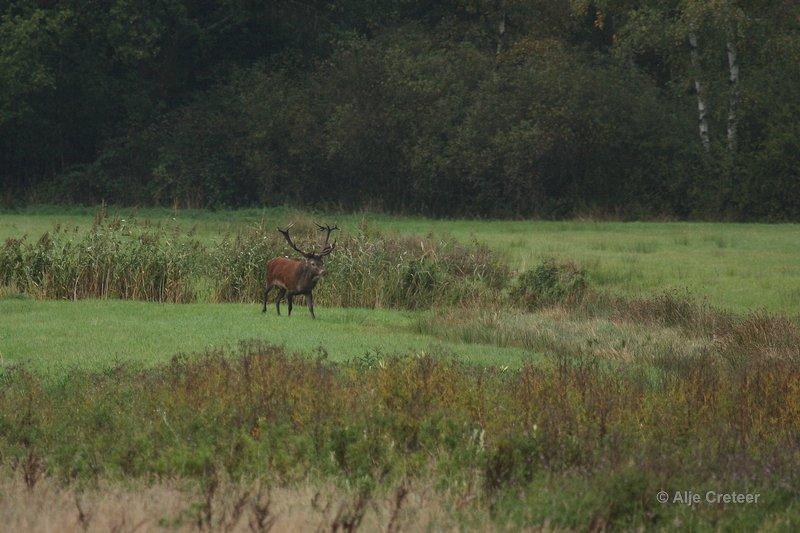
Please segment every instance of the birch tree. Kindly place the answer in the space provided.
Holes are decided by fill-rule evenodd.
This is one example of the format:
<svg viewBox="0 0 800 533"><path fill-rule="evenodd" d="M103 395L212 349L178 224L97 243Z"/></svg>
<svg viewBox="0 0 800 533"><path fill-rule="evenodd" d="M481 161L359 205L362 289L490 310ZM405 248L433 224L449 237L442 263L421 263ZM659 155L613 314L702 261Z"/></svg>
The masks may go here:
<svg viewBox="0 0 800 533"><path fill-rule="evenodd" d="M694 90L697 102L699 136L704 149L707 153L710 152L711 144L709 132L708 117L708 104L702 82L702 69L699 57L697 34L695 30L691 29L688 36L690 50Z"/></svg>
<svg viewBox="0 0 800 533"><path fill-rule="evenodd" d="M731 3L725 3L723 16L725 20L727 61L729 74L729 96L727 126L727 138L728 150L732 156L736 154L738 142L738 110L740 97L739 80L739 66L737 52L738 48L737 42L746 18L741 10L737 9Z"/></svg>
<svg viewBox="0 0 800 533"><path fill-rule="evenodd" d="M727 41L727 51L729 70L730 91L728 116L727 133L728 146L729 150L732 154L736 152L737 144L737 128L738 116L737 116L739 97L739 68L737 62L736 43L732 40Z"/></svg>

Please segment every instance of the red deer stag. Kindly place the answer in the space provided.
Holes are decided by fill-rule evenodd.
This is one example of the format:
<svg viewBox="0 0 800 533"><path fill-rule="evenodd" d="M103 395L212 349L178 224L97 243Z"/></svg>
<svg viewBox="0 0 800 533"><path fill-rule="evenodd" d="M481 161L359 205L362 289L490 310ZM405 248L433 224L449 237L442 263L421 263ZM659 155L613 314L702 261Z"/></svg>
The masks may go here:
<svg viewBox="0 0 800 533"><path fill-rule="evenodd" d="M322 259L334 250L336 243L329 244L330 233L340 228L333 226L316 224L319 230L326 232L325 242L319 252L304 252L297 247L290 238L289 231L293 224L291 224L284 229L277 229L284 237L289 245L305 258L300 260L278 257L271 260L267 263L267 278L262 311L266 313L268 293L275 287L280 291L275 303L278 316L280 313L280 302L286 295L288 307L288 315L291 315L293 304L293 296L300 294L305 295L311 316L315 318L312 292L317 283L326 272Z"/></svg>

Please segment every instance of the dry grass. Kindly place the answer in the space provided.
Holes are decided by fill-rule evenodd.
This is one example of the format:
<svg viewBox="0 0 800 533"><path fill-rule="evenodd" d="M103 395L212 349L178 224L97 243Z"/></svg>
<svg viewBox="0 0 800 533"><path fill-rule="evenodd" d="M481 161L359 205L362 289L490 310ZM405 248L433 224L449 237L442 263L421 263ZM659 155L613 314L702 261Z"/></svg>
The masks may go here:
<svg viewBox="0 0 800 533"><path fill-rule="evenodd" d="M673 291L660 293L650 297L628 299L604 297L596 295L593 305L608 311L613 319L632 322L679 328L696 335L717 336L729 333L737 320L735 316L712 306L707 301L699 301L686 292Z"/></svg>
<svg viewBox="0 0 800 533"><path fill-rule="evenodd" d="M649 298L625 299L591 292L581 302L552 305L531 313L514 312L506 309L476 308L440 308L420 315L415 322L416 331L444 339L506 347L519 347L550 355L596 357L602 360L632 363L655 363L659 366L667 360L719 356L730 362L782 359L800 361L800 328L794 319L762 311L736 316L680 293L666 292Z"/></svg>
<svg viewBox="0 0 800 533"><path fill-rule="evenodd" d="M717 339L718 348L722 354L732 358L746 356L770 359L788 359L800 362L800 329L794 321L782 316L761 312L749 315L734 325Z"/></svg>
<svg viewBox="0 0 800 533"><path fill-rule="evenodd" d="M534 313L524 313L502 310L460 308L440 309L421 314L414 323L417 332L452 341L486 344L503 347L517 347L548 355L569 355L578 354L612 361L646 363L663 356L684 358L706 355L713 346L713 339L703 335L689 335L678 327L652 324L599 316L586 316L569 308L559 306L542 309Z"/></svg>
<svg viewBox="0 0 800 533"><path fill-rule="evenodd" d="M469 509L468 503L477 500L477 493L466 493L453 498L437 492L432 485L401 483L375 495L350 491L329 483L303 482L291 487L271 487L262 481L238 482L216 480L203 486L184 480L162 481L148 484L140 482L116 483L103 482L88 489L74 484L62 485L47 477L31 487L22 478L7 473L0 477L0 521L5 531L60 532L80 531L119 532L167 530L172 531L216 531L239 532L282 531L407 531L458 530L466 524L488 531L496 529L495 525L481 521L480 514L487 510Z"/></svg>

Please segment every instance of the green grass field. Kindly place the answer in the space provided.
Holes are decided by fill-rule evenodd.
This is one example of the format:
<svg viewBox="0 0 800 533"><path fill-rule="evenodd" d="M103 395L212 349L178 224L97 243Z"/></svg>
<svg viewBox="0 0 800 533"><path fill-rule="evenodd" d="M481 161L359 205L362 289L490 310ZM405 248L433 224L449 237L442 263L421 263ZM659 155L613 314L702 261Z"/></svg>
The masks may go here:
<svg viewBox="0 0 800 533"><path fill-rule="evenodd" d="M506 254L515 268L526 268L546 257L572 259L587 269L594 285L603 290L626 296L645 296L657 291L686 288L699 298L707 298L712 304L737 312L761 309L794 315L800 314L800 224L743 224L671 222L515 221L437 220L369 214L320 214L318 218L333 221L351 232L362 220L382 230L393 230L401 233L448 235L463 241L477 239ZM188 210L174 212L166 209L110 210L110 214L158 223L190 232L202 240L217 239L241 226L265 221L270 225L286 224L298 212L287 208L216 211ZM12 212L0 212L0 239L26 234L34 239L55 225L89 227L96 209L41 207Z"/></svg>
<svg viewBox="0 0 800 533"><path fill-rule="evenodd" d="M38 301L27 299L0 299L0 360L4 365L20 363L35 370L56 376L71 368L99 370L121 363L143 366L166 362L177 352L197 352L209 347L232 348L241 340L254 339L285 347L289 350L312 354L322 347L331 359L340 361L370 353L388 354L427 351L456 354L472 362L517 366L524 359L532 356L531 351L471 343L442 341L432 336L414 332L411 313L389 310L317 308L318 320L312 320L304 306L296 306L291 317L286 316L286 305L282 310L283 316L277 316L272 304L264 315L257 304L163 304L120 300Z"/></svg>
<svg viewBox="0 0 800 533"><path fill-rule="evenodd" d="M453 335L442 334L437 337L417 332L414 313L389 310L343 309L329 308L320 300L320 321L311 321L304 307L297 307L292 318L276 317L272 305L264 316L256 305L224 304L163 304L114 300L64 302L9 298L0 300L0 356L4 364L22 362L53 373L64 367L103 368L119 362L149 364L168 360L174 353L196 351L211 346L231 346L243 339L258 339L308 353L322 346L333 359L340 360L376 351L391 353L429 349L456 353L471 361L515 366L532 354L519 348L451 340ZM672 289L688 289L693 296L737 313L761 309L795 316L800 310L800 225L756 225L705 223L659 223L436 220L368 214L317 215L321 219L336 221L346 231L355 231L359 223L402 233L448 235L465 242L477 239L504 253L516 268L523 269L546 257L570 258L588 270L592 286L609 293L642 297ZM249 224L283 225L301 213L287 207L261 210L213 211L192 210L175 212L165 209L111 210L110 215L179 229L205 241L212 241ZM39 207L0 214L0 238L25 235L34 239L57 225L89 228L97 209ZM550 331L562 330L563 322L548 325Z"/></svg>

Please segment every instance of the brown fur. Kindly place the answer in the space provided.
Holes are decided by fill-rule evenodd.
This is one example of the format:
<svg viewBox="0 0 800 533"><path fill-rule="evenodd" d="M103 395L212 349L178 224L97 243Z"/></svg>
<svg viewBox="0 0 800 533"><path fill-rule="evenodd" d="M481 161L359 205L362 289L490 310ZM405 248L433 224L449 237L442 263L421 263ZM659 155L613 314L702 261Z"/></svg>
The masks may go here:
<svg viewBox="0 0 800 533"><path fill-rule="evenodd" d="M274 258L267 263L267 280L264 295L262 312L266 312L268 295L273 287L277 287L280 291L276 300L276 306L277 314L280 315L280 301L285 295L287 299L288 311L290 317L293 304L293 297L298 294L305 295L307 304L312 318L315 318L313 297L312 292L318 281L326 273L322 260L334 250L336 243L330 244L329 240L332 232L338 230L337 226L315 224L319 230L326 233L324 244L319 252L313 251L305 252L296 246L292 240L289 233L292 224L283 229L278 228L278 232L282 234L290 246L304 257L301 261L282 257Z"/></svg>
<svg viewBox="0 0 800 533"><path fill-rule="evenodd" d="M293 296L298 295L305 295L310 313L315 318L314 312L312 291L321 277L326 273L321 260L314 258L298 260L281 257L270 260L267 264L267 279L264 297L262 312L266 312L268 294L273 287L278 288L279 294L276 300L276 310L280 316L280 301L286 296L290 316L293 305Z"/></svg>

